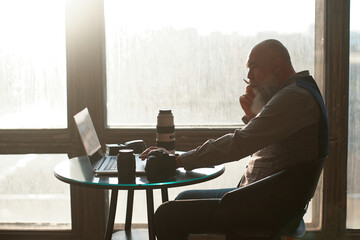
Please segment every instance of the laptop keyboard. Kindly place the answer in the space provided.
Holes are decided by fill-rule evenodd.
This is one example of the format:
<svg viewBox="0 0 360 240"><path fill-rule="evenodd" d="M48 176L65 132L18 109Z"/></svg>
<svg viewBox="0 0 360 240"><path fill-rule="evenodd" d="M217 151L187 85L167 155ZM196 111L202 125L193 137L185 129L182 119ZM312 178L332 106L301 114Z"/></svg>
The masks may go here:
<svg viewBox="0 0 360 240"><path fill-rule="evenodd" d="M109 160L107 166L103 169L108 170L116 170L117 168L117 156L110 156L106 157L111 159Z"/></svg>

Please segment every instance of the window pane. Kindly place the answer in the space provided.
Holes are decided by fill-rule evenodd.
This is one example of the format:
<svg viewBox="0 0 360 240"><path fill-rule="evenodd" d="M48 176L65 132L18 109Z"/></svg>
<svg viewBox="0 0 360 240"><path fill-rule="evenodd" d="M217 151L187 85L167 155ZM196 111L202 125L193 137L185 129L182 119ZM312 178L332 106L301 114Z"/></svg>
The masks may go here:
<svg viewBox="0 0 360 240"><path fill-rule="evenodd" d="M68 158L66 154L29 154L25 155L0 155L0 229L37 229L50 228L59 229L63 228L67 229L71 228L71 220L70 197L69 185L61 182L54 177L53 170L56 164Z"/></svg>
<svg viewBox="0 0 360 240"><path fill-rule="evenodd" d="M66 89L65 34L64 5L64 0L0 0L0 83L1 87L0 102L0 128L10 129L15 128L67 128Z"/></svg>
<svg viewBox="0 0 360 240"><path fill-rule="evenodd" d="M247 77L247 70L245 65L248 52L253 45L267 38L275 38L280 40L288 47L296 70L309 69L314 75L314 44L315 0L297 1L277 0L273 1L261 0L248 1L230 0L195 1L191 0L172 1L162 0L142 1L138 0L132 1L105 0L106 53L107 85L107 124L112 127L135 125L155 126L157 111L162 108L173 109L176 126L239 125L243 113L238 101L239 96L243 94L246 86L242 79ZM301 17L294 17L294 10L303 13ZM254 17L254 11L261 17Z"/></svg>
<svg viewBox="0 0 360 240"><path fill-rule="evenodd" d="M360 229L360 163L358 158L360 155L360 18L358 13L360 10L360 1L351 1L350 36L350 61L349 84L349 110L348 141L349 139L348 148L348 172L347 195L347 228L354 229Z"/></svg>

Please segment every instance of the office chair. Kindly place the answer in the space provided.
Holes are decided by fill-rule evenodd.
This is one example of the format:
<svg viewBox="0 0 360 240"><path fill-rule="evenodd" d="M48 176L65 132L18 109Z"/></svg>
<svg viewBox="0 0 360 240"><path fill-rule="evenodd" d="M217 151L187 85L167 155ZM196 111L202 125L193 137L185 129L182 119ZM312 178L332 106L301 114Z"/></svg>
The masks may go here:
<svg viewBox="0 0 360 240"><path fill-rule="evenodd" d="M303 220L303 216L307 209L308 204L314 195L319 178L321 174L326 157L320 159L308 162L301 163L243 187L225 194L219 203L219 207L213 216L213 221L226 230L221 234L226 234L226 240L249 239L280 239L285 236L299 238L305 234L305 225Z"/></svg>

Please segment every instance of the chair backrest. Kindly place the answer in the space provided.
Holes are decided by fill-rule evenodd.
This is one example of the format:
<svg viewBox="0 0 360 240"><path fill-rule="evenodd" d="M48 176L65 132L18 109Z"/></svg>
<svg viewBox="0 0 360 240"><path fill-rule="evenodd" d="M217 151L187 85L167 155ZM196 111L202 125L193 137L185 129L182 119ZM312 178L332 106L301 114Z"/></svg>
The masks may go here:
<svg viewBox="0 0 360 240"><path fill-rule="evenodd" d="M273 230L276 228L280 229L293 218L296 217L300 220L305 212L304 210L311 199L314 195L319 178L321 174L326 157L317 160L305 162L297 164L290 168L281 171L258 181L225 194L220 201L218 209L214 215L214 219L228 229L238 228L239 224L248 227L268 228Z"/></svg>

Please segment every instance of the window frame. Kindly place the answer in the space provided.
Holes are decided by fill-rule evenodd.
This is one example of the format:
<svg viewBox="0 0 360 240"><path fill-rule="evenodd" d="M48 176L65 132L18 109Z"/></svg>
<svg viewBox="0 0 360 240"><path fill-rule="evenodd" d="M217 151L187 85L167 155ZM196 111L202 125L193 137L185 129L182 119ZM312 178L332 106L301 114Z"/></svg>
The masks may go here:
<svg viewBox="0 0 360 240"><path fill-rule="evenodd" d="M155 129L113 129L105 127L106 120L105 107L105 69L104 12L103 0L66 0L67 79L68 115L68 128L64 129L14 130L0 130L0 154L52 153L68 153L69 157L83 154L83 150L72 116L81 109L87 106L92 115L95 127L102 143L123 141L141 137L148 145L155 144L154 139ZM328 112L330 132L330 155L326 162L323 175L324 184L323 188L321 230L307 232L304 239L357 239L360 235L360 230L352 230L346 229L347 143L348 120L349 56L349 29L350 1L334 0L316 0L317 7L325 11L317 17L316 22L323 22L323 36L316 37L316 46L324 49L323 59L315 59L324 63L318 65L316 79L324 79L324 84L320 86L323 92ZM105 230L106 214L108 207L108 191L96 190L77 187L71 187L72 227L71 231L0 231L0 237L11 237L11 239L20 239L27 235L39 239L48 239L50 235L55 239L68 239L101 236ZM204 128L177 129L177 146L182 149L187 150L202 143L209 138L216 138L235 129L231 128L220 128L216 129ZM96 213L90 206L94 204L100 206ZM99 219L95 225L89 219Z"/></svg>

